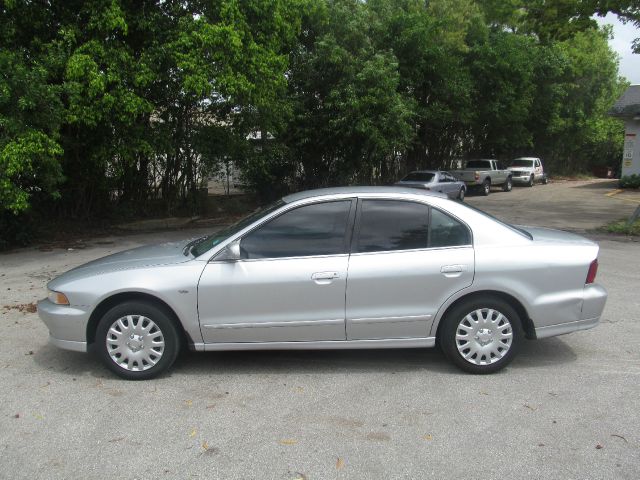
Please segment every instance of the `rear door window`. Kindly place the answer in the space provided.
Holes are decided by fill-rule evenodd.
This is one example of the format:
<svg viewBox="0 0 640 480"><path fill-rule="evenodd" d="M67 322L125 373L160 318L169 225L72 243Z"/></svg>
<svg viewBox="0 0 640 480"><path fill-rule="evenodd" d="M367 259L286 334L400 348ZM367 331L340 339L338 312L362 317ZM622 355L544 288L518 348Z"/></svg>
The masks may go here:
<svg viewBox="0 0 640 480"><path fill-rule="evenodd" d="M471 244L471 234L467 226L445 213L441 211L420 203L396 200L362 200L360 208L358 229L353 248L353 253L375 252L459 246Z"/></svg>

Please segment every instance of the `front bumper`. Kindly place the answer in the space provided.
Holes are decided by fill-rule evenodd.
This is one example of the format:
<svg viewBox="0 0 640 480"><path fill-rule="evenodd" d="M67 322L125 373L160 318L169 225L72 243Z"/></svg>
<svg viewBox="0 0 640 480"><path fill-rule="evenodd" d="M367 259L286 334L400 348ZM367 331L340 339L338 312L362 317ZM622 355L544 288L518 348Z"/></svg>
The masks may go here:
<svg viewBox="0 0 640 480"><path fill-rule="evenodd" d="M87 341L86 337L87 325L89 320L90 312L82 306L71 306L57 305L46 299L38 301L37 308L39 316L49 330L50 334L49 342L60 348L69 350L87 352Z"/></svg>
<svg viewBox="0 0 640 480"><path fill-rule="evenodd" d="M577 331L593 328L599 324L601 316L605 306L608 294L605 288L597 284L585 285L580 318L581 319L574 321L535 328L536 336L538 339L571 333Z"/></svg>
<svg viewBox="0 0 640 480"><path fill-rule="evenodd" d="M524 184L529 183L531 176L531 174L526 174L528 175L520 176L512 176L512 183L516 184L522 183Z"/></svg>

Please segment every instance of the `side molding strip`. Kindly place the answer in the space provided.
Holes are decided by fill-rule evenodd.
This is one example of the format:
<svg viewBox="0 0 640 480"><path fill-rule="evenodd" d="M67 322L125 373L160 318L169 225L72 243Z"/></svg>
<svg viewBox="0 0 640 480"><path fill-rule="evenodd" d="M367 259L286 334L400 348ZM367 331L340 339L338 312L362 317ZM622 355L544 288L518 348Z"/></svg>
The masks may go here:
<svg viewBox="0 0 640 480"><path fill-rule="evenodd" d="M203 325L203 328L212 329L230 329L253 328L291 327L308 327L334 325L343 325L345 321L344 319L331 319L327 320L296 321L284 322L243 322L219 324Z"/></svg>

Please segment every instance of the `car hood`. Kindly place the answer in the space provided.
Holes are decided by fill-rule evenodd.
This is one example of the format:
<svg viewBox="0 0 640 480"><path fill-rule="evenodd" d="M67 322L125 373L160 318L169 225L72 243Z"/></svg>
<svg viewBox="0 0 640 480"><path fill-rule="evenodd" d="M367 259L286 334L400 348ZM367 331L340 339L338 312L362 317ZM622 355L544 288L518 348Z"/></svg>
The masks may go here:
<svg viewBox="0 0 640 480"><path fill-rule="evenodd" d="M192 260L192 256L185 256L183 252L185 247L190 240L175 242L170 242L154 245L144 246L124 251L100 258L79 266L55 278L48 285L50 289L55 289L57 285L73 280L109 272L162 265L177 264Z"/></svg>
<svg viewBox="0 0 640 480"><path fill-rule="evenodd" d="M576 234L554 229L540 227L522 226L517 225L518 228L527 232L533 237L533 241L548 243L564 243L586 245L596 245L596 243L586 238Z"/></svg>
<svg viewBox="0 0 640 480"><path fill-rule="evenodd" d="M513 171L534 171L534 168L532 167L519 167L511 166L513 167L508 167L508 170Z"/></svg>

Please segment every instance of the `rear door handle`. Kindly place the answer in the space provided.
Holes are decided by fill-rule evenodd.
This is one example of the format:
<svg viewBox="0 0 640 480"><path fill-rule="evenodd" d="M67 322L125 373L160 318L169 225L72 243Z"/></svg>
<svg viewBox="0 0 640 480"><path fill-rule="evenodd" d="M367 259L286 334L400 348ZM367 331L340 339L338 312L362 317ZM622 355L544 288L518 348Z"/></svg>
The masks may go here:
<svg viewBox="0 0 640 480"><path fill-rule="evenodd" d="M316 272L311 275L312 280L319 284L326 284L331 283L332 280L339 278L339 273L334 271L330 271L328 272Z"/></svg>
<svg viewBox="0 0 640 480"><path fill-rule="evenodd" d="M441 267L441 273L442 273L446 276L453 277L458 276L462 274L462 272L467 270L467 266L465 265L446 265Z"/></svg>

